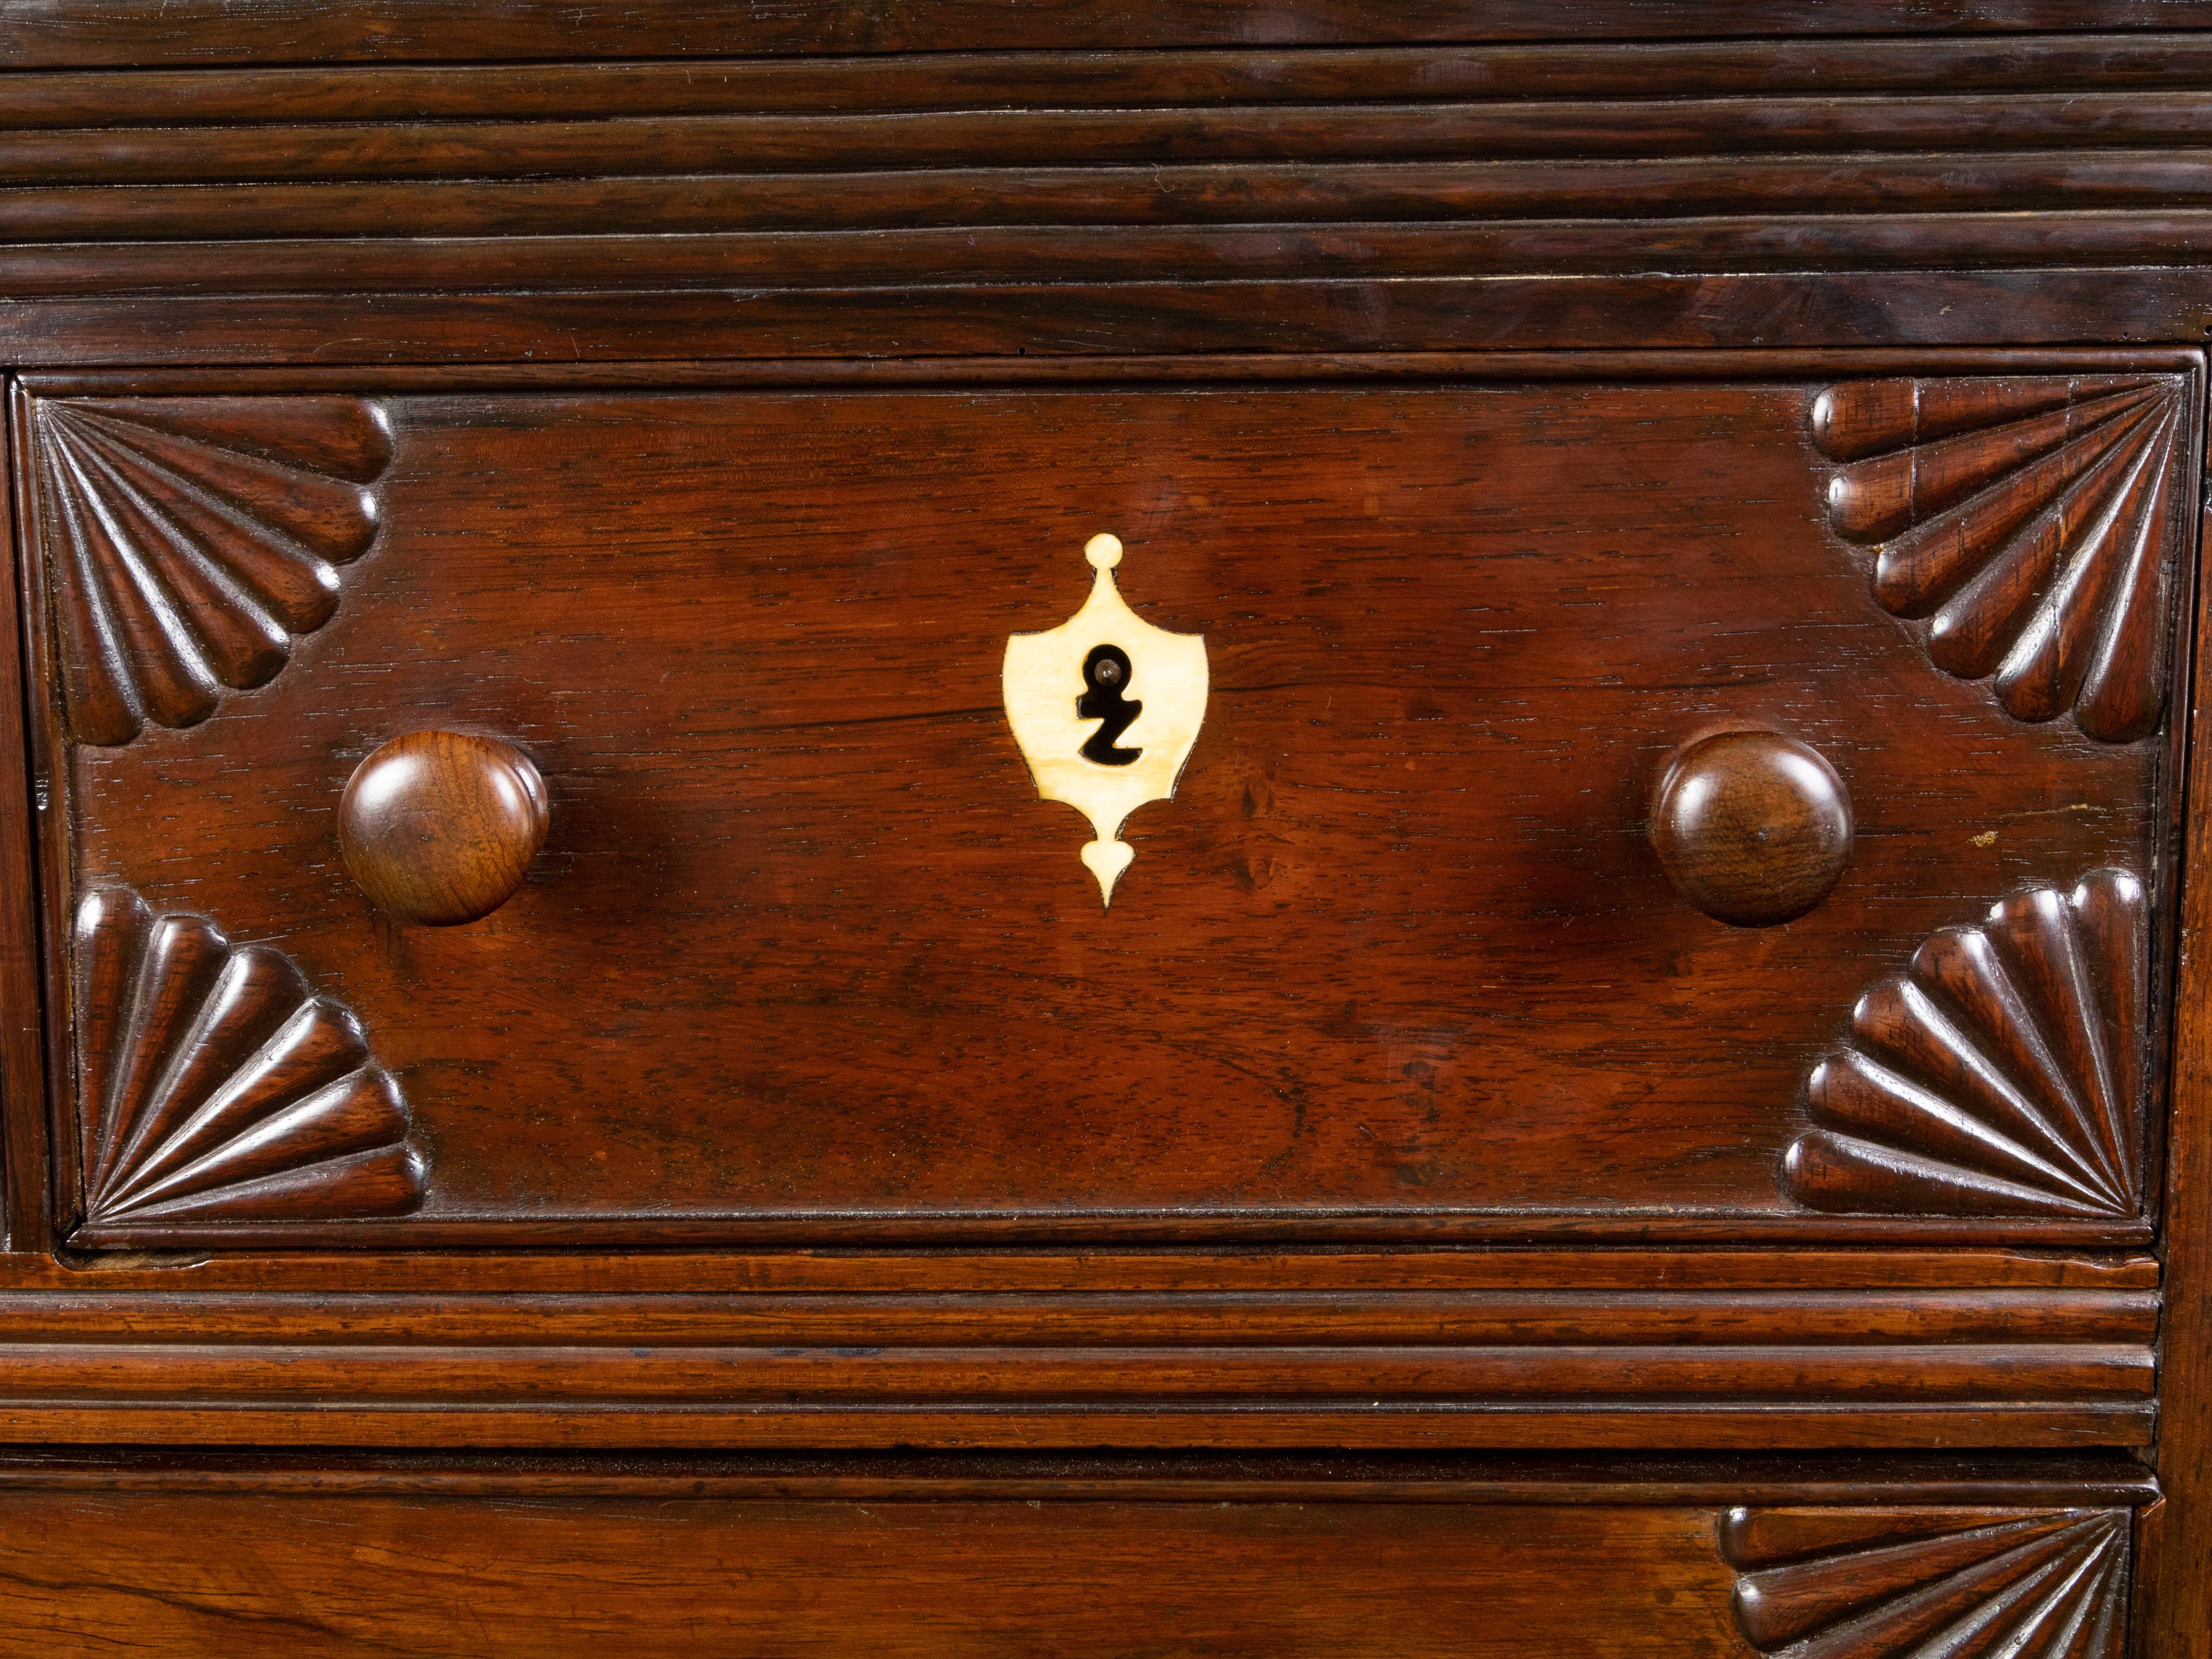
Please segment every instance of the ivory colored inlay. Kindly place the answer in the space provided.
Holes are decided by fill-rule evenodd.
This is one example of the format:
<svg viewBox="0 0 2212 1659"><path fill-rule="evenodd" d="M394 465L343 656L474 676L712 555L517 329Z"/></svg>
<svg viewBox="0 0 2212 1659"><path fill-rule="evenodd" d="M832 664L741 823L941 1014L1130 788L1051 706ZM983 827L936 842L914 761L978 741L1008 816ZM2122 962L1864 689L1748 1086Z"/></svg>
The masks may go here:
<svg viewBox="0 0 2212 1659"><path fill-rule="evenodd" d="M1204 637L1164 631L1138 617L1121 598L1113 573L1124 551L1117 538L1101 533L1086 544L1084 555L1096 573L1090 598L1073 617L1051 631L1010 636L1003 671L1004 696L1010 724L1044 799L1066 802L1089 818L1097 836L1079 854L1109 905L1114 886L1135 854L1117 834L1129 813L1146 803L1170 798L1201 725L1209 688Z"/></svg>

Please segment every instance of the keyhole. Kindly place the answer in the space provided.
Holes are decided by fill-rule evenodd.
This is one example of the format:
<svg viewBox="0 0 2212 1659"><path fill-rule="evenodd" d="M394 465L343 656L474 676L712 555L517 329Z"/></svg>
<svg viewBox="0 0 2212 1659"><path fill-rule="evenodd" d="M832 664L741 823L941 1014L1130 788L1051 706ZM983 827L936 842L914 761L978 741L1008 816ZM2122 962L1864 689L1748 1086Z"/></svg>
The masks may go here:
<svg viewBox="0 0 2212 1659"><path fill-rule="evenodd" d="M1127 766L1139 757L1143 749L1116 747L1116 742L1142 712L1142 702L1128 701L1124 695L1133 677L1129 657L1118 647L1104 643L1092 647L1083 665L1087 690L1075 700L1079 718L1101 720L1100 727L1084 743L1079 751L1084 758L1103 766Z"/></svg>

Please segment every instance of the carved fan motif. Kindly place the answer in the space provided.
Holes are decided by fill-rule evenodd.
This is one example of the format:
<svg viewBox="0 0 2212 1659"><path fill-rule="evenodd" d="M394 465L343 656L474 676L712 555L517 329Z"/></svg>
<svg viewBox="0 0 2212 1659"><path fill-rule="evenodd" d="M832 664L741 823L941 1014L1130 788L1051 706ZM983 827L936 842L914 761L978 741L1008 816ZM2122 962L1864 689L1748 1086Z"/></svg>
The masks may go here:
<svg viewBox="0 0 2212 1659"><path fill-rule="evenodd" d="M2140 1142L2146 1085L2142 1049L2147 1030L2145 893L2133 875L2106 869L2091 873L2069 894L2044 888L2002 902L1981 927L1944 929L1923 944L1906 975L1876 986L1853 1012L1851 1048L1814 1069L1807 1092L1815 1127L1788 1152L1785 1180L1801 1201L1828 1211L2082 1217L2132 1217L2141 1210Z"/></svg>
<svg viewBox="0 0 2212 1659"><path fill-rule="evenodd" d="M1771 1659L2118 1659L2124 1640L2130 1516L2122 1510L1912 1510L1809 1508L1729 1512L1721 1525L1721 1553L1741 1574L1733 1600L1738 1627L1753 1647Z"/></svg>
<svg viewBox="0 0 2212 1659"><path fill-rule="evenodd" d="M424 1195L425 1161L407 1142L410 1115L397 1085L369 1057L359 1024L346 1008L313 995L291 959L268 947L234 948L210 921L190 914L154 914L135 894L113 890L91 894L80 905L74 942L80 1103L87 1224L298 1219L397 1214L414 1208Z"/></svg>
<svg viewBox="0 0 2212 1659"><path fill-rule="evenodd" d="M2187 378L2178 375L1853 380L1828 388L1814 404L1812 429L1820 449L1843 465L1828 487L1831 522L1845 538L1875 548L1875 596L1897 616L1927 619L1926 651L1938 667L1963 679L1992 678L1998 702L2018 720L2042 722L2070 709L2085 733L2106 742L2133 741L2156 728L2164 706L2175 562L2187 512Z"/></svg>
<svg viewBox="0 0 2212 1659"><path fill-rule="evenodd" d="M288 660L292 637L321 628L337 605L337 567L361 556L375 537L378 506L369 488L391 462L390 431L376 406L349 397L241 397L137 399L45 399L33 404L33 432L69 732L80 742L108 746L129 742L148 725L188 727L212 714L223 690L264 685Z"/></svg>

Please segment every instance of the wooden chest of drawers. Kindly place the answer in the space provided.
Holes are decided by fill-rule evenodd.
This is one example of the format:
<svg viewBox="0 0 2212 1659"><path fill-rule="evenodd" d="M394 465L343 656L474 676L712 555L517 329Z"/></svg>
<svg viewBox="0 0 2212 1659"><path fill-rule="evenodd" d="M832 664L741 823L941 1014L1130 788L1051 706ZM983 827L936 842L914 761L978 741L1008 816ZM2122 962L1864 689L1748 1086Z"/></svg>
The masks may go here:
<svg viewBox="0 0 2212 1659"><path fill-rule="evenodd" d="M0 270L14 566L0 728L1 1611L24 1652L933 1653L2196 1656L2212 1644L2212 1213L2208 1213L2198 581L2211 274L2201 208L2212 37L2150 0L1483 9L841 7L31 4L0 16Z"/></svg>

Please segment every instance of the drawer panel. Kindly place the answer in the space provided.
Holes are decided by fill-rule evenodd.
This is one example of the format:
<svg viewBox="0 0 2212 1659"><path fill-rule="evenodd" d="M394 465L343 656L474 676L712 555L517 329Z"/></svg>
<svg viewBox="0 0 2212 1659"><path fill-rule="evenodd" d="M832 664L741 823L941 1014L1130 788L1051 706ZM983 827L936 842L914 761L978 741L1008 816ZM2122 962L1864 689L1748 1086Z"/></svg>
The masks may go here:
<svg viewBox="0 0 2212 1659"><path fill-rule="evenodd" d="M70 1008L58 1108L80 1244L362 1235L395 1240L1036 1235L1486 1236L1504 1229L1820 1237L1917 1224L2082 1242L2141 1239L2144 1115L2157 1086L2171 798L2166 689L2195 478L2196 378L2106 357L2001 374L1538 382L628 393L545 392L33 398L26 404L40 645L69 690L46 713L58 989ZM542 774L551 828L520 890L473 926L410 927L369 902L340 855L339 798L371 750L422 729L498 739ZM1095 828L1040 785L1007 717L1008 639L1063 623L1100 582L1081 550L1101 531L1120 537L1121 627L1203 639L1200 697L1140 651L1124 751L1163 744L1178 707L1197 722L1181 769L1129 815L1110 906L1081 854ZM1752 728L1818 754L1850 813L1833 891L1786 923L1732 927L1689 902L1654 848L1655 792L1687 745ZM245 1150L194 1112L267 1062L268 1032L210 1000L260 974L271 1006L344 1053L346 1099ZM1048 746L1091 732L1060 664ZM1709 823L1691 857L1735 856Z"/></svg>
<svg viewBox="0 0 2212 1659"><path fill-rule="evenodd" d="M933 1654L1529 1656L1586 1651L1677 1659L1819 1652L1845 1659L2008 1642L2019 1650L2117 1659L2125 1638L2131 1511L2076 1471L1971 1484L2044 1489L2040 1501L1945 1501L1942 1489L1850 1472L1571 1474L1528 1468L1449 1473L1413 1464L1122 1468L1075 1461L1028 1472L991 1467L889 1473L820 1459L782 1468L544 1466L504 1471L316 1467L293 1459L205 1469L15 1469L0 1497L1 1613L44 1652L88 1653L121 1639L149 1654L428 1651L552 1656L588 1646L612 1654ZM1880 1495L1811 1504L1779 1496L1790 1486ZM1731 1483L1778 1500L1736 1504L1717 1494ZM70 1538L64 1583L48 1550ZM123 1490L83 1490L95 1474Z"/></svg>

